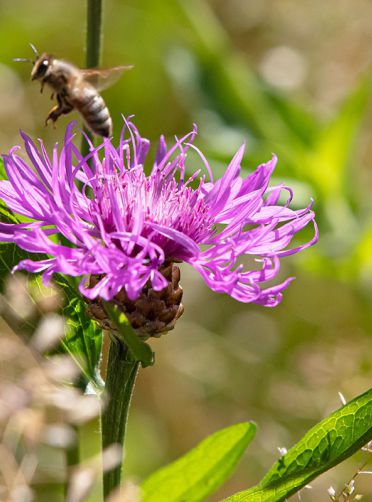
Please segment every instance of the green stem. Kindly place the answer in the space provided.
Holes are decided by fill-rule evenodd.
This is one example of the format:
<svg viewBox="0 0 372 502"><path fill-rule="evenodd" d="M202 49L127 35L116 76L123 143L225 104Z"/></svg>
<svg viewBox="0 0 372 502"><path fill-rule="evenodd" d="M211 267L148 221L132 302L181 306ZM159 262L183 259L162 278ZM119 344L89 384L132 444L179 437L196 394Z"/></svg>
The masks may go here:
<svg viewBox="0 0 372 502"><path fill-rule="evenodd" d="M102 0L87 0L87 20L86 43L86 68L94 68L100 65L102 38ZM82 138L81 151L82 155L85 156L89 154L89 147L87 142L84 137ZM93 143L93 137L90 132L84 126L84 131Z"/></svg>
<svg viewBox="0 0 372 502"><path fill-rule="evenodd" d="M86 68L93 68L99 66L101 53L101 37L102 15L102 0L88 0L87 7L87 24L86 45L87 49L86 56Z"/></svg>
<svg viewBox="0 0 372 502"><path fill-rule="evenodd" d="M139 361L134 361L130 355L127 347L120 341L113 337L111 342L107 369L106 384L106 391L108 395L109 401L105 411L102 417L102 446L103 450L112 444L120 444L123 448L130 402L139 365ZM122 461L118 466L111 470L104 473L104 499L108 496L112 490L120 486L122 473Z"/></svg>

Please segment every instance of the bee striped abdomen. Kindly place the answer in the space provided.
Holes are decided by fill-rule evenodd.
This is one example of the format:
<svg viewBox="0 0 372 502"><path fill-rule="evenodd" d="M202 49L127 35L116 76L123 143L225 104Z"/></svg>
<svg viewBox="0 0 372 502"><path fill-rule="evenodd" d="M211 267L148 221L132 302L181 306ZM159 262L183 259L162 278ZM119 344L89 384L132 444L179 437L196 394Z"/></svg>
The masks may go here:
<svg viewBox="0 0 372 502"><path fill-rule="evenodd" d="M77 107L84 118L87 125L91 130L94 133L101 136L108 137L112 134L112 121L107 107L102 97L94 90L94 92L86 94L83 99L80 100Z"/></svg>

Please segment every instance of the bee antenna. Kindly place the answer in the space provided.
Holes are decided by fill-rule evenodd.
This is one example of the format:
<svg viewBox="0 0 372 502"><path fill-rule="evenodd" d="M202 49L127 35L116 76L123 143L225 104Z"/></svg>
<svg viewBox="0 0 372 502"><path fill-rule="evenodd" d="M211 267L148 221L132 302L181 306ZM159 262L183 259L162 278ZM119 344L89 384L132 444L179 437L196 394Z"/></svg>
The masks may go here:
<svg viewBox="0 0 372 502"><path fill-rule="evenodd" d="M35 44L29 43L29 45L32 50L36 56L38 58L39 58L39 54L35 46L33 45Z"/></svg>
<svg viewBox="0 0 372 502"><path fill-rule="evenodd" d="M27 58L13 58L13 61L16 62L27 62L34 63L31 59Z"/></svg>

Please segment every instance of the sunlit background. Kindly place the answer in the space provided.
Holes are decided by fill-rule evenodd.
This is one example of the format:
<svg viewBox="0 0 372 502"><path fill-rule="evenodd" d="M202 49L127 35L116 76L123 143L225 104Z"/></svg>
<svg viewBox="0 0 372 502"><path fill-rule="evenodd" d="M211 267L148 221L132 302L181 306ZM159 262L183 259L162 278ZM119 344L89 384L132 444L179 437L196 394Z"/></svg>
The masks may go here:
<svg viewBox="0 0 372 502"><path fill-rule="evenodd" d="M151 344L156 352L156 365L140 372L130 419L126 456L126 474L135 484L158 467L186 452L207 434L239 421L253 420L260 426L256 437L230 481L208 500L214 501L255 484L279 455L278 447L291 447L309 428L340 405L339 391L348 400L370 388L372 376L372 219L371 110L372 6L369 0L314 0L310 2L262 0L105 0L102 67L131 64L135 67L104 95L114 121L116 136L122 125L121 114L132 115L141 133L155 142L161 133L171 137L189 132L196 121L200 130L195 144L206 154L216 174L221 173L243 140L247 142L246 173L275 153L280 157L274 181L284 181L295 189L295 206L305 206L314 197L320 231L319 245L299 255L283 260L283 277L294 274L298 279L289 286L282 304L274 310L242 304L208 290L202 279L185 265L182 269L185 313L174 331ZM13 57L33 57L28 42L33 42L40 52L47 51L84 67L85 2L0 0L0 139L1 153L19 142L19 128L36 137L42 137L49 146L62 139L65 124L77 114L59 120L55 129L43 125L51 105L47 89L42 95L38 84L30 81L30 64L12 62ZM327 488L332 484L338 491L355 472L362 459L356 456L312 483L301 495L303 501L328 500ZM61 500L50 481L61 466L49 454L44 458L45 478L39 476L37 501ZM371 477L358 477L357 488L366 501L372 501ZM8 284L7 295L18 296L17 287ZM98 436L94 427L85 449ZM311 238L305 231L299 238Z"/></svg>

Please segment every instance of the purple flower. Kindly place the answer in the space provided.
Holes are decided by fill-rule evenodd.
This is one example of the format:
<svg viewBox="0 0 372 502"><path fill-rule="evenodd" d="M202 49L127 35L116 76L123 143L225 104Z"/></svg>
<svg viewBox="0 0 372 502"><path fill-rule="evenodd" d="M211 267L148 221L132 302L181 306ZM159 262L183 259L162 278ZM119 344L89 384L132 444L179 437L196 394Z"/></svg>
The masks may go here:
<svg viewBox="0 0 372 502"><path fill-rule="evenodd" d="M36 273L42 272L44 280L48 281L55 272L82 277L80 292L90 299L100 297L110 301L123 287L131 300L136 299L147 282L156 290L162 289L168 284L158 268L171 261L184 261L193 266L212 290L229 295L240 301L275 306L282 299L282 292L293 278L274 286L266 284L278 275L280 258L297 252L315 243L317 239L317 230L311 205L301 210L289 209L293 191L283 185L267 187L277 160L275 156L244 179L240 175L244 144L237 152L221 178L214 182L210 166L198 149L207 176L200 176L201 168L187 178L185 162L196 133L196 129L169 148L161 136L153 167L149 175L145 174L144 162L149 148L149 141L141 137L132 123L126 122L116 149L108 138L95 149L91 144L89 156L83 158L73 142L73 123L67 127L64 144L59 154L57 144L49 158L41 139L39 149L27 135L21 132L28 158L27 162L17 154L18 147L13 147L3 160L9 180L0 181L0 196L12 211L24 217L19 224L0 223L0 240L14 243L31 253L44 253L46 258L38 261L27 259L20 262L16 268ZM294 248L288 248L295 234L310 222L314 225L315 235L311 241ZM89 274L99 274L100 281L89 289ZM250 269L242 264L242 258L247 255L254 258ZM284 205L278 203L283 192L288 194Z"/></svg>

